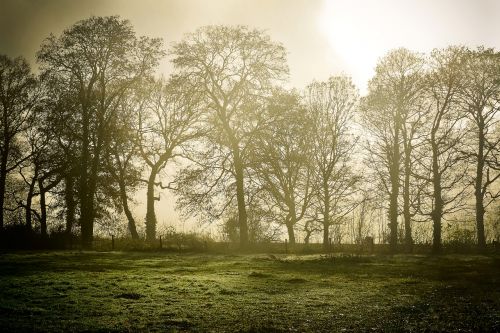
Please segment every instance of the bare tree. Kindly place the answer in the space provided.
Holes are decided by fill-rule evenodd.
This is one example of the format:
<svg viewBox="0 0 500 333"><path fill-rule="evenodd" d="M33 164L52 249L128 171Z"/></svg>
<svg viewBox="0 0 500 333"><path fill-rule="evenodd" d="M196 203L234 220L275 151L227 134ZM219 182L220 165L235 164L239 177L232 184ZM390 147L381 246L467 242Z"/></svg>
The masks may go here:
<svg viewBox="0 0 500 333"><path fill-rule="evenodd" d="M389 215L390 241L391 251L396 251L397 241L399 207L398 200L401 184L401 175L410 174L409 168L411 168L412 136L407 122L411 122L413 109L419 106L419 101L422 88L422 80L424 68L424 61L422 55L403 49L397 49L392 51L380 61L376 68L376 75L369 83L369 95L363 99L362 108L362 121L369 132L368 137L368 146L369 160L389 197ZM409 211L409 187L404 187L405 228L411 230L411 215ZM407 243L412 244L411 231L408 236ZM409 185L409 178L404 180Z"/></svg>
<svg viewBox="0 0 500 333"><path fill-rule="evenodd" d="M459 97L473 128L471 134L475 137L470 139L474 143L474 147L465 152L468 157L475 165L475 171L472 181L474 186L477 238L478 245L481 250L485 250L486 244L484 222L484 216L486 209L496 198L500 197L500 192L492 190L492 185L500 176L500 162L498 158L500 154L500 138L494 136L495 127L498 126L500 111L500 54L491 49L480 48L475 51L466 51L463 66L464 76L464 82L460 91Z"/></svg>
<svg viewBox="0 0 500 333"><path fill-rule="evenodd" d="M295 243L295 235L294 228L305 217L313 197L312 188L312 167L311 158L312 154L311 136L314 135L312 124L305 107L296 93L283 91L276 91L274 95L269 101L267 108L267 117L271 122L264 128L255 139L252 168L255 172L262 190L259 194L262 198L262 202L270 211L275 213L277 217L287 228L289 244L293 247Z"/></svg>
<svg viewBox="0 0 500 333"><path fill-rule="evenodd" d="M29 126L33 111L39 97L37 85L37 81L31 71L29 66L25 60L21 58L16 58L12 59L4 55L0 55L0 232L3 228L4 224L4 207L6 188L7 176L29 157L29 153L25 154L20 148L22 134Z"/></svg>
<svg viewBox="0 0 500 333"><path fill-rule="evenodd" d="M25 214L26 226L28 230L32 230L32 215L36 216L40 224L40 231L42 236L47 236L47 203L46 199L47 193L57 186L62 179L64 171L65 164L60 158L60 154L54 146L54 141L52 136L44 130L46 126L45 115L42 108L38 108L38 112L34 115L33 120L26 132L26 147L30 157L23 163L19 167L19 174L27 186L26 200L18 199L18 204L25 208ZM33 199L37 195L39 199L39 212L32 208Z"/></svg>
<svg viewBox="0 0 500 333"><path fill-rule="evenodd" d="M355 175L351 169L356 141L353 135L353 119L359 97L358 92L349 77L332 77L326 82L314 82L306 88L306 101L308 110L311 114L314 129L312 155L313 184L317 189L312 211L314 220L322 224L323 234L323 245L325 250L329 249L330 226L338 222L355 208L356 204L353 195L360 177Z"/></svg>
<svg viewBox="0 0 500 333"><path fill-rule="evenodd" d="M52 35L45 40L38 54L38 59L45 75L56 76L77 102L73 111L79 115L74 131L80 135L79 170L79 184L78 193L81 213L80 220L83 246L89 249L92 245L96 205L95 198L99 185L98 179L104 164L103 157L112 139L110 134L119 114L119 106L126 93L145 76L151 74L162 54L160 40L136 37L130 22L114 16L108 17L93 17L78 22L68 29L58 38Z"/></svg>
<svg viewBox="0 0 500 333"><path fill-rule="evenodd" d="M429 187L426 197L430 199L430 204L421 204L421 211L426 215L431 216L433 223L433 253L440 253L442 245L442 222L443 216L455 212L463 206L462 200L466 188L460 185L467 171L467 167L462 164L463 159L460 153L465 132L463 126L464 114L460 112L458 105L458 93L463 81L461 76L460 69L463 64L463 49L452 47L444 50L434 50L431 55L430 62L430 71L427 77L426 82L429 106L429 112L426 120L427 134L424 145L420 148L420 156L416 161L422 169L421 174L416 176L428 182Z"/></svg>
<svg viewBox="0 0 500 333"><path fill-rule="evenodd" d="M79 122L79 114L72 111L78 108L78 102L74 97L71 90L65 88L63 78L52 75L42 75L41 82L44 92L43 102L41 106L41 117L38 121L40 125L40 132L47 140L44 151L44 163L50 174L50 178L62 176L64 184L63 195L55 195L57 205L65 211L66 228L65 228L68 238L72 232L76 222L78 210L77 208L76 187L78 180L78 152L80 149L80 140L81 136L74 124Z"/></svg>
<svg viewBox="0 0 500 333"><path fill-rule="evenodd" d="M179 157L186 156L185 151L189 143L202 135L202 131L198 125L200 113L200 100L198 92L182 78L176 77L166 83L162 80L152 83L144 104L139 106L138 122L136 143L140 155L149 169L149 175L146 181L147 189L146 236L148 240L154 240L156 236L156 217L154 205L155 201L161 200L159 196L155 196L155 190L158 186L163 189L171 187L168 185L163 185L158 178L162 170L170 163Z"/></svg>
<svg viewBox="0 0 500 333"><path fill-rule="evenodd" d="M230 27L224 26L205 26L186 36L184 40L174 45L172 52L174 56L173 62L180 75L188 79L196 90L203 93L205 105L204 125L209 133L207 145L212 155L204 156L211 161L197 161L217 174L221 171L221 176L211 180L217 183L227 180L233 179L235 183L235 193L238 210L238 220L240 231L240 246L245 247L248 243L247 211L245 174L248 166L248 153L247 146L255 126L254 105L263 96L268 95L274 82L279 82L287 75L286 54L284 47L274 42L261 30L253 30L243 26ZM215 189L219 185L207 183L205 188L198 187L201 195L194 196L184 191L191 199L208 202L209 189ZM185 179L192 179L201 174L200 168ZM184 207L189 206L188 200L184 200ZM229 200L221 205L227 208Z"/></svg>
<svg viewBox="0 0 500 333"><path fill-rule="evenodd" d="M133 239L138 239L139 235L137 231L136 222L129 206L130 198L140 185L141 173L143 169L139 162L139 151L135 143L135 129L137 118L135 115L135 104L129 101L134 98L128 98L123 101L121 114L123 115L117 121L114 128L113 139L109 148L109 153L106 157L106 170L109 174L111 179L109 186L113 187L117 186L116 190L119 203L116 205L118 210L124 213L128 222L128 229Z"/></svg>

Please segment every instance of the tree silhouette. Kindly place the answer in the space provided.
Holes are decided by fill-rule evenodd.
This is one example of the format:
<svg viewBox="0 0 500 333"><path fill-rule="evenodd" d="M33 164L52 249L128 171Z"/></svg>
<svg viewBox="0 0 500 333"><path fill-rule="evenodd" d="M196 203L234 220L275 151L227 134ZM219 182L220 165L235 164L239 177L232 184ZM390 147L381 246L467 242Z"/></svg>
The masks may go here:
<svg viewBox="0 0 500 333"><path fill-rule="evenodd" d="M259 180L263 190L258 194L262 196L262 204L276 214L276 219L283 222L287 229L289 243L292 248L295 244L295 237L294 228L304 218L313 198L311 153L312 153L311 137L314 133L311 120L308 116L305 106L301 103L300 98L297 94L277 90L270 100L265 115L269 122L267 126L261 130L255 138L255 146L253 155L252 168L256 172L256 176Z"/></svg>
<svg viewBox="0 0 500 333"><path fill-rule="evenodd" d="M500 54L491 49L480 48L475 51L468 50L464 55L465 60L463 64L464 82L460 90L459 97L473 128L471 133L474 137L471 141L475 142L473 149L469 149L465 153L475 165L475 173L471 180L474 185L477 239L479 248L484 251L486 247L486 243L484 223L484 216L486 209L494 200L500 196L500 192L493 189L494 182L500 178L500 164L498 158L500 151L500 138L496 137L494 131L499 121L498 116L500 112Z"/></svg>
<svg viewBox="0 0 500 333"><path fill-rule="evenodd" d="M174 77L167 82L161 80L148 85L149 91L146 97L145 104L139 107L136 145L143 160L149 168L149 175L146 181L147 191L146 236L149 241L156 238L156 217L154 205L155 201L160 200L160 196L155 196L155 187L166 188L170 187L161 183L158 179L160 173L168 164L180 157L186 156L185 150L189 144L203 133L198 124L200 113L200 97L196 90L182 78Z"/></svg>
<svg viewBox="0 0 500 333"><path fill-rule="evenodd" d="M440 253L442 246L442 222L443 216L454 212L462 207L461 199L464 194L465 187L459 188L460 183L463 179L467 171L467 167L460 163L463 159L460 152L465 132L463 126L463 114L458 107L458 93L463 80L461 75L460 68L463 64L463 49L451 47L443 50L434 50L431 55L430 64L431 68L426 80L426 86L429 102L429 112L426 121L427 135L417 162L423 168L423 172L418 177L428 182L430 186L428 196L431 200L431 204L423 207L424 214L429 215L433 222L433 253Z"/></svg>
<svg viewBox="0 0 500 333"><path fill-rule="evenodd" d="M318 222L322 225L323 235L323 245L325 250L329 249L330 226L340 222L345 216L353 210L356 205L353 195L356 190L355 186L360 180L360 176L354 175L351 164L354 157L354 150L356 143L352 133L353 120L360 95L349 77L332 77L326 82L314 82L306 88L306 101L308 110L311 114L313 125L313 146L311 156L313 162L312 169L314 176L313 186L317 188L316 197L313 201L313 220Z"/></svg>
<svg viewBox="0 0 500 333"><path fill-rule="evenodd" d="M56 76L75 101L75 111L78 115L75 132L80 134L79 142L79 183L78 190L82 243L85 248L90 248L92 244L96 206L95 197L99 187L99 175L103 167L106 150L113 138L109 135L119 113L119 106L126 93L145 76L152 72L162 54L160 40L142 37L137 38L129 21L123 20L116 16L108 17L93 17L78 22L68 29L58 38L52 35L46 39L37 55L44 75Z"/></svg>
<svg viewBox="0 0 500 333"><path fill-rule="evenodd" d="M236 184L235 188L238 211L238 221L240 229L240 241L242 248L248 244L247 206L245 198L245 174L248 164L247 147L253 126L249 106L261 97L269 94L272 83L281 81L288 72L285 49L280 45L272 41L264 32L241 26L232 27L222 26L205 26L188 35L172 48L173 63L180 76L185 77L196 90L204 94L204 124L208 133L207 140L221 148L211 151L219 153L219 158L214 158L210 168L214 171L225 169L224 163L229 159L230 163L227 171ZM222 176L214 180L218 182L226 177ZM215 188L214 183L208 187ZM197 196L198 200L204 196Z"/></svg>
<svg viewBox="0 0 500 333"><path fill-rule="evenodd" d="M391 251L396 252L397 241L399 206L398 199L400 194L401 180L401 175L409 175L411 166L411 142L412 136L408 135L408 129L405 123L411 119L415 106L419 107L419 103L424 62L421 56L406 49L397 49L390 52L377 64L375 77L369 82L369 94L363 99L362 110L363 123L369 131L368 142L369 160L373 165L384 188L389 197L389 209L388 207ZM409 209L409 187L404 187L405 228L410 231L411 225ZM406 242L412 244L411 232L408 232ZM405 179L407 186L409 186L409 179Z"/></svg>
<svg viewBox="0 0 500 333"><path fill-rule="evenodd" d="M0 55L0 232L3 228L4 224L4 208L7 178L8 174L17 169L19 165L28 159L30 155L21 149L22 142L21 135L29 128L34 109L39 98L39 93L37 81L31 72L28 63L22 58L16 58L12 59L4 55Z"/></svg>

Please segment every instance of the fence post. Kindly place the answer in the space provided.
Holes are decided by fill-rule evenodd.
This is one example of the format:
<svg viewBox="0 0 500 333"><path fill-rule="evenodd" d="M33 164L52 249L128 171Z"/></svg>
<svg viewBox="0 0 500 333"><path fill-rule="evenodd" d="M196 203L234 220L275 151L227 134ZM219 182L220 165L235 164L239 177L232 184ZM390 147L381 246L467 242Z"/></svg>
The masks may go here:
<svg viewBox="0 0 500 333"><path fill-rule="evenodd" d="M162 236L160 235L159 237L160 249L162 249Z"/></svg>
<svg viewBox="0 0 500 333"><path fill-rule="evenodd" d="M114 235L111 235L112 241L112 250L114 251L115 246Z"/></svg>
<svg viewBox="0 0 500 333"><path fill-rule="evenodd" d="M285 254L288 254L288 242L286 238L285 241Z"/></svg>

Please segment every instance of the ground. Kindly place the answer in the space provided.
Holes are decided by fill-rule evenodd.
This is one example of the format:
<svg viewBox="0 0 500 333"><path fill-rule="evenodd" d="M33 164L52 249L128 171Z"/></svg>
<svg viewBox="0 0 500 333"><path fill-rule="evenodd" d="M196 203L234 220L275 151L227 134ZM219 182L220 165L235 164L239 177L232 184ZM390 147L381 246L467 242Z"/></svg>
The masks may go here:
<svg viewBox="0 0 500 333"><path fill-rule="evenodd" d="M356 256L348 255L320 256L181 254L158 252L18 252L0 254L0 325L2 332L44 331L155 332L322 332L395 331L420 332L425 331L500 332L500 256L447 255L438 257L420 256Z"/></svg>

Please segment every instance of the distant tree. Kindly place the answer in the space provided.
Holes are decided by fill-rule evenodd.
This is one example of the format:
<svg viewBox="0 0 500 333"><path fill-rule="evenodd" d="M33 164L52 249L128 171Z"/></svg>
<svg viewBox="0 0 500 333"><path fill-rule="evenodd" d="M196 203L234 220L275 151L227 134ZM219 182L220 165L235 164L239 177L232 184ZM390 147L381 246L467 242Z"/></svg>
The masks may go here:
<svg viewBox="0 0 500 333"><path fill-rule="evenodd" d="M396 251L397 242L399 206L398 201L402 181L400 176L411 174L411 164L412 140L411 129L407 126L413 117L414 109L420 107L424 61L421 55L412 52L406 49L397 49L390 52L377 64L375 77L369 81L369 94L363 99L362 108L362 121L368 132L368 159L389 197L389 209L388 207L391 251ZM404 188L405 227L408 231L406 242L411 245L411 218L409 200L409 179L404 179L407 184Z"/></svg>
<svg viewBox="0 0 500 333"><path fill-rule="evenodd" d="M34 167L37 171L37 181L39 196L41 235L47 236L47 226L48 212L47 195L57 187L71 169L65 154L58 142L61 138L57 137L53 129L53 124L51 121L51 103L45 94L43 101L37 111L31 130L35 132L34 135L39 137L39 147L35 147L32 154L32 159Z"/></svg>
<svg viewBox="0 0 500 333"><path fill-rule="evenodd" d="M81 149L81 136L80 129L77 125L79 121L79 114L73 111L78 109L78 100L74 98L73 91L67 88L65 84L64 77L56 76L46 72L41 78L41 82L44 90L44 96L42 108L42 118L38 121L40 133L46 138L51 138L45 143L44 163L53 177L61 176L64 185L53 198L57 207L64 211L65 219L65 230L69 237L72 232L75 225L78 213L78 202L76 185L78 182L78 170L79 166L78 153Z"/></svg>
<svg viewBox="0 0 500 333"><path fill-rule="evenodd" d="M500 138L493 133L499 121L500 111L500 54L491 49L480 48L474 51L467 50L464 55L465 60L462 67L464 74L464 84L460 86L459 99L465 110L468 118L472 125L472 129L470 141L475 143L465 153L475 166L475 171L472 181L474 187L477 240L480 249L484 250L486 246L484 219L486 209L496 198L500 197L500 192L494 190L492 185L500 178Z"/></svg>
<svg viewBox="0 0 500 333"><path fill-rule="evenodd" d="M197 161L198 166L190 169L184 175L184 190L179 203L188 210L201 205L208 210L219 205L219 212L212 215L221 216L220 211L230 206L230 202L235 198L237 203L240 238L240 246L245 247L248 243L247 202L246 197L246 173L248 166L248 146L259 123L255 119L256 106L261 98L269 94L273 84L280 81L287 75L286 52L283 46L272 41L264 32L241 26L232 27L224 26L205 26L188 35L180 42L174 45L172 50L174 66L182 77L188 79L193 88L202 93L204 98L204 126L207 132L206 141L207 154L199 154ZM235 191L235 196L224 193L224 203L215 203L214 192L222 186ZM189 184L194 186L190 189L185 188ZM231 181L235 183L234 187L229 185Z"/></svg>
<svg viewBox="0 0 500 333"><path fill-rule="evenodd" d="M40 216L36 210L32 208L33 201L34 197L40 195L36 190L36 186L40 171L39 162L43 144L43 138L41 138L39 134L33 127L33 123L31 123L26 130L26 142L24 146L29 153L30 157L19 165L19 175L27 188L27 190L24 197L19 197L20 193L13 193L13 195L18 204L18 207L25 209L25 225L27 230L32 231L33 227L32 220L33 215L35 215L39 218Z"/></svg>
<svg viewBox="0 0 500 333"><path fill-rule="evenodd" d="M276 214L278 220L286 226L290 246L295 246L295 235L294 228L304 218L313 198L312 188L312 170L313 164L311 163L312 151L311 138L314 134L311 120L305 107L302 103L298 94L284 91L276 91L266 109L266 118L270 120L268 126L255 137L255 144L251 165L262 189L258 195L262 196L262 203L271 212Z"/></svg>
<svg viewBox="0 0 500 333"><path fill-rule="evenodd" d="M118 210L124 213L128 222L128 229L133 239L139 239L139 235L137 231L136 222L129 205L130 201L130 197L137 189L140 185L141 173L143 169L139 162L140 158L136 144L135 130L137 118L135 115L134 103L127 98L122 102L120 114L123 115L117 121L114 127L113 140L110 145L109 152L106 157L106 171L109 175L108 190L112 192L112 196L116 199L115 204Z"/></svg>
<svg viewBox="0 0 500 333"><path fill-rule="evenodd" d="M432 218L433 224L433 253L440 253L442 245L442 222L443 216L453 213L462 208L463 203L460 199L464 198L465 187L460 186L467 171L467 167L463 165L463 158L460 153L465 133L464 126L464 115L459 108L458 99L458 93L463 81L461 74L461 68L463 64L463 49L454 47L442 50L434 50L431 55L430 62L430 71L426 78L426 87L429 105L429 112L425 121L427 134L424 145L420 148L420 155L416 161L422 169L419 178L425 180L430 186L426 197L430 200L430 204L421 206L421 211Z"/></svg>
<svg viewBox="0 0 500 333"><path fill-rule="evenodd" d="M191 142L199 137L203 133L198 123L200 116L200 97L198 92L182 78L174 77L167 82L161 80L153 83L148 87L149 91L143 100L144 104L138 107L136 134L136 145L140 155L149 169L149 175L146 181L147 186L146 217L146 238L153 241L156 237L156 227L157 223L154 204L160 197L155 195L155 190L158 186L163 189L171 186L162 184L158 177L168 164L186 155L185 150Z"/></svg>
<svg viewBox="0 0 500 333"><path fill-rule="evenodd" d="M25 60L19 57L12 59L4 55L0 55L0 232L4 226L4 207L6 190L7 178L10 173L18 168L22 163L28 159L30 155L21 148L23 142L22 135L30 125L30 121L39 96L37 80L31 72L29 66Z"/></svg>
<svg viewBox="0 0 500 333"><path fill-rule="evenodd" d="M318 222L322 225L323 233L323 245L325 250L329 249L330 225L337 223L353 210L356 205L353 195L360 177L354 174L351 166L355 153L356 140L353 135L353 120L360 95L349 77L332 77L326 82L315 82L308 86L305 95L307 108L313 123L313 133L311 139L313 143L311 156L314 188L316 187L315 198L312 202L313 206L313 220Z"/></svg>
<svg viewBox="0 0 500 333"><path fill-rule="evenodd" d="M99 175L103 168L106 151L113 139L110 134L116 121L120 116L118 106L129 90L152 72L162 54L160 39L137 38L129 21L123 20L116 16L109 17L93 17L78 22L68 29L58 38L52 35L45 40L37 56L44 75L57 76L63 87L75 102L73 112L77 114L74 125L74 133L79 135L78 169L79 179L78 193L80 208L80 219L83 247L90 248L92 244L96 206L95 197L99 187Z"/></svg>

